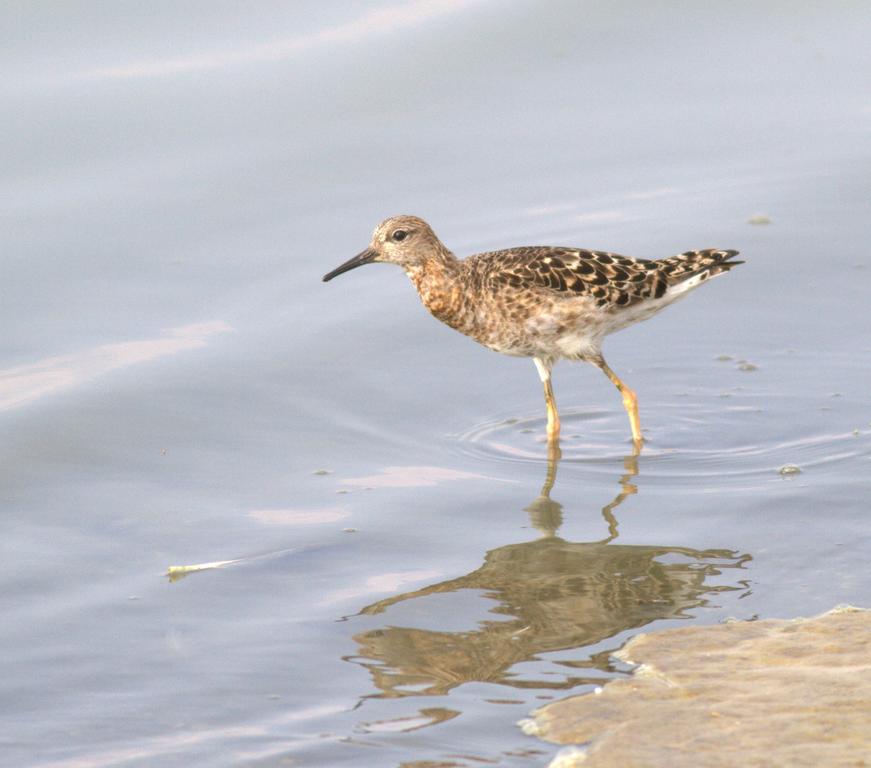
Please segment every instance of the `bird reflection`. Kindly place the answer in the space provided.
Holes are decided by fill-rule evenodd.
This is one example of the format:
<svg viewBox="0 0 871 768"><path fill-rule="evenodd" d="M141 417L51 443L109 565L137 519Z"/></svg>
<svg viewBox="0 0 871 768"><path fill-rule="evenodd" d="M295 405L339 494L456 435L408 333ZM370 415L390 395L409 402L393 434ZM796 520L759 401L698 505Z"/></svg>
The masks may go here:
<svg viewBox="0 0 871 768"><path fill-rule="evenodd" d="M546 536L555 536L563 521L562 505L549 497L556 479L556 474L561 455L559 445L549 444L548 449L548 461L546 478L539 496L524 510L528 512L532 526ZM632 454L625 457L623 461L625 472L620 478L619 482L621 489L620 493L601 509L601 513L607 525L609 534L601 543L606 543L617 537L617 521L612 511L629 496L637 493L637 488L630 480L638 474L638 457L641 449L636 448Z"/></svg>
<svg viewBox="0 0 871 768"><path fill-rule="evenodd" d="M566 673L533 680L528 673L521 679L512 670L517 664L535 659L539 654L586 647L657 620L687 617L690 610L704 605L712 594L744 588L738 578L725 585L706 584L707 579L730 569L742 569L751 556L721 549L699 550L675 546L620 545L612 543L618 536L615 509L638 490L631 480L638 474L637 452L625 458L619 493L601 509L607 535L594 542L569 542L556 535L562 521L562 505L550 497L560 460L558 447L551 451L542 492L525 508L540 536L532 541L500 547L487 553L482 566L469 574L369 604L359 614L376 616L401 603L473 589L494 602L489 612L501 618L481 620L472 631L442 631L390 625L356 634L359 651L351 660L368 669L381 697L443 694L462 683L472 681L498 683L516 687L566 689L588 682L601 682L601 671L610 671L610 648L591 655L580 653L578 661L559 661Z"/></svg>

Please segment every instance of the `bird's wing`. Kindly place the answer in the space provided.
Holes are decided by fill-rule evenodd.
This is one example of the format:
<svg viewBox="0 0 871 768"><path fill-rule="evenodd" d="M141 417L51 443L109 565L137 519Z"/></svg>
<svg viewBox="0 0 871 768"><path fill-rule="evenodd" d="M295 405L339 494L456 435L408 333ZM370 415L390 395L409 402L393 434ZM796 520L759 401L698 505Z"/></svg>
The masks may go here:
<svg viewBox="0 0 871 768"><path fill-rule="evenodd" d="M567 296L588 296L595 300L598 307L627 306L643 299L663 295L667 287L666 276L662 273L658 262L630 258L603 251L543 246L532 246L485 254L477 258L490 262L488 271L492 287L509 286L520 289L539 288L549 289Z"/></svg>
<svg viewBox="0 0 871 768"><path fill-rule="evenodd" d="M625 307L647 299L660 298L672 287L701 274L708 276L724 271L741 262L727 262L738 252L712 249L688 252L663 260L650 260L631 258L608 252L549 246L530 246L483 254L473 257L485 270L490 287L509 286L515 288L544 288L569 296L589 296L601 307Z"/></svg>

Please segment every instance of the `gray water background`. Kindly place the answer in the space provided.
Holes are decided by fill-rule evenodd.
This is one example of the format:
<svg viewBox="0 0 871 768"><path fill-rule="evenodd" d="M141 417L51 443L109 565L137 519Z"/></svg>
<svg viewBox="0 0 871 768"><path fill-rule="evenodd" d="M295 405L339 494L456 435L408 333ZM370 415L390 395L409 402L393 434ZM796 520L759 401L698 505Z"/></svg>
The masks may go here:
<svg viewBox="0 0 871 768"><path fill-rule="evenodd" d="M13 766L290 765L545 765L555 749L521 733L514 723L536 706L623 673L607 655L637 632L735 618L811 615L843 602L871 606L869 503L871 464L871 175L871 20L865 3L508 3L437 0L406 3L6 3L0 33L0 270L0 487L4 532L0 546L0 764ZM376 264L322 286L320 276L364 247L375 223L398 212L422 215L457 254L523 244L566 244L655 258L698 247L738 247L748 262L654 319L608 339L608 362L638 391L649 444L634 466L619 396L595 368L563 362L554 372L567 437L550 501L539 494L547 473L540 388L532 363L491 354L428 317L400 270ZM169 582L168 566L236 559L240 562ZM634 586L652 578L658 585L639 601ZM803 474L783 478L784 464L798 464Z"/></svg>

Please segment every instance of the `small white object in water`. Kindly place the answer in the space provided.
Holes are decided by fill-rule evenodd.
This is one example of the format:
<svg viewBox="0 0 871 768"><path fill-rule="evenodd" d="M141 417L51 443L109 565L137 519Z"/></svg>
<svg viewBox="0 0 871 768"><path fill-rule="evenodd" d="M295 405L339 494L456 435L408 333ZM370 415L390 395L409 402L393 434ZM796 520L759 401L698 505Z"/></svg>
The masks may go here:
<svg viewBox="0 0 871 768"><path fill-rule="evenodd" d="M240 562L240 558L235 560L217 561L191 565L169 566L165 575L172 581L178 580L191 573L221 568L228 565Z"/></svg>
<svg viewBox="0 0 871 768"><path fill-rule="evenodd" d="M780 474L785 476L788 475L792 475L801 474L802 470L796 465L788 464L781 467L779 471Z"/></svg>
<svg viewBox="0 0 871 768"><path fill-rule="evenodd" d="M539 734L539 727L537 722L531 718L525 718L517 722L517 724L526 735L535 736Z"/></svg>
<svg viewBox="0 0 871 768"><path fill-rule="evenodd" d="M748 219L748 223L754 225L766 225L771 223L771 218L764 214L754 214Z"/></svg>
<svg viewBox="0 0 871 768"><path fill-rule="evenodd" d="M570 746L561 749L549 764L547 768L575 768L584 764L586 760L586 751L580 747L574 746Z"/></svg>

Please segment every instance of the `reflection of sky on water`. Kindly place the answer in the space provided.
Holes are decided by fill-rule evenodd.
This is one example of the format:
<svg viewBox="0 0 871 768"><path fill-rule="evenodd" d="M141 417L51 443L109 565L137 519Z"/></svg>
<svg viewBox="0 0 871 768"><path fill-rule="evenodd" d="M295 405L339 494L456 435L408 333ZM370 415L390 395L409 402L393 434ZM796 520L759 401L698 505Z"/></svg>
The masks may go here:
<svg viewBox="0 0 871 768"><path fill-rule="evenodd" d="M424 25L437 16L460 10L474 4L473 0L413 0L407 3L380 6L352 21L332 26L310 34L225 50L214 54L182 56L103 68L84 73L79 77L118 79L152 77L201 72L237 65L273 63L308 52L313 48L335 46L363 40L367 38L400 33L409 27Z"/></svg>
<svg viewBox="0 0 871 768"><path fill-rule="evenodd" d="M204 347L212 335L232 331L231 327L223 321L200 323L168 329L158 338L103 345L77 353L50 357L32 364L22 365L0 370L0 411L22 406L42 397L75 387L115 370Z"/></svg>
<svg viewBox="0 0 871 768"><path fill-rule="evenodd" d="M401 488L428 487L435 486L442 482L458 480L478 480L487 479L494 480L499 478L489 478L485 475L466 471L441 467L427 466L391 466L383 469L379 474L361 477L342 479L342 484L347 486L369 488Z"/></svg>
<svg viewBox="0 0 871 768"><path fill-rule="evenodd" d="M140 761L171 760L181 753L196 753L202 750L208 751L228 739L255 742L239 755L240 760L246 761L273 758L299 746L299 740L291 737L275 738L274 733L293 725L340 714L342 707L324 705L309 707L275 716L271 720L249 725L186 728L184 732L158 736L142 740L133 746L93 752L82 758L54 760L40 763L43 768L113 768L120 765L135 764ZM269 746L263 746L265 740Z"/></svg>
<svg viewBox="0 0 871 768"><path fill-rule="evenodd" d="M350 513L347 509L340 507L325 507L325 508L305 510L287 509L269 509L251 510L247 514L250 518L269 525L321 525L340 521L349 517Z"/></svg>
<svg viewBox="0 0 871 768"><path fill-rule="evenodd" d="M416 570L415 571L384 573L368 577L363 585L342 590L326 595L321 602L322 605L328 605L381 593L389 593L402 588L408 584L426 580L442 575L436 570Z"/></svg>

